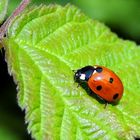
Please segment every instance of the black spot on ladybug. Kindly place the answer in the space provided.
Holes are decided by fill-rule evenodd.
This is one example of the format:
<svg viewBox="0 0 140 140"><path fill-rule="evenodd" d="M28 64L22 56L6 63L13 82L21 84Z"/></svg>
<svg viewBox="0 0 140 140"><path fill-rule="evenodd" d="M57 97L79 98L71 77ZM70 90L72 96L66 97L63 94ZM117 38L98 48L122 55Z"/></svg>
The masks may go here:
<svg viewBox="0 0 140 140"><path fill-rule="evenodd" d="M102 88L102 86L100 85L96 87L97 90L101 90Z"/></svg>
<svg viewBox="0 0 140 140"><path fill-rule="evenodd" d="M96 70L99 74L100 73L104 70L100 67L97 67Z"/></svg>
<svg viewBox="0 0 140 140"><path fill-rule="evenodd" d="M113 78L110 78L109 81L111 83L113 83Z"/></svg>
<svg viewBox="0 0 140 140"><path fill-rule="evenodd" d="M114 100L118 98L119 94L117 92L113 97Z"/></svg>

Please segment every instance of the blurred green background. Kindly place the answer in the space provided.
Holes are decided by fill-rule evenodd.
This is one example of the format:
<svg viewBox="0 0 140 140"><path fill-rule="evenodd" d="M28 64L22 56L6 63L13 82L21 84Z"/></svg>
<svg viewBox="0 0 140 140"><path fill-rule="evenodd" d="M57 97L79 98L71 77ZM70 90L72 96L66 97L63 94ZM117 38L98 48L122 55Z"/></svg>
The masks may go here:
<svg viewBox="0 0 140 140"><path fill-rule="evenodd" d="M45 3L47 4L52 3L57 3L63 5L68 4L66 3L71 3L77 6L78 7L91 18L98 20L104 23L108 26L109 26L112 31L117 33L119 37L126 39L133 40L139 44L140 42L140 1L138 0L33 0L31 4L38 4ZM16 86L13 81L12 77L8 74L6 62L4 60L4 52L0 54L0 140L30 140L31 138L30 136L27 132L27 125L25 125L24 120L24 113L18 106L16 97L17 93L16 90ZM18 5L21 1L19 0L9 0L9 4L7 16L8 17L11 13Z"/></svg>

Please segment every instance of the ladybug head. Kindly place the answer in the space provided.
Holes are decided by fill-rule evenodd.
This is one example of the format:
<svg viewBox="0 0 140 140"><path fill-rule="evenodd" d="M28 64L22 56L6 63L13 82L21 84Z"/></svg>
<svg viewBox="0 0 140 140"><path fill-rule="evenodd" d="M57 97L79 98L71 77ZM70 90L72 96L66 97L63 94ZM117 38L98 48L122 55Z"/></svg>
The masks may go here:
<svg viewBox="0 0 140 140"><path fill-rule="evenodd" d="M83 82L87 82L88 80L91 76L95 69L94 67L90 66L86 66L82 68L77 70L78 71L74 71L75 75L74 76L74 81L79 83Z"/></svg>
<svg viewBox="0 0 140 140"><path fill-rule="evenodd" d="M74 81L79 83L80 82L85 81L86 77L86 75L82 73L80 73L82 72L78 70L77 72L76 70L74 77Z"/></svg>

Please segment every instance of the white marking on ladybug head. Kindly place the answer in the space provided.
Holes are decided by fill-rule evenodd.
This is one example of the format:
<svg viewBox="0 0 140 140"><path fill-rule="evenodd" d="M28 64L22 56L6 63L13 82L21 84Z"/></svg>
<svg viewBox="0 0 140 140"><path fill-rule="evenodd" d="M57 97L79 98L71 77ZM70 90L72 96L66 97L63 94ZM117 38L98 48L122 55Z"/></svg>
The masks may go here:
<svg viewBox="0 0 140 140"><path fill-rule="evenodd" d="M85 80L86 75L85 74L81 74L80 77L81 80Z"/></svg>

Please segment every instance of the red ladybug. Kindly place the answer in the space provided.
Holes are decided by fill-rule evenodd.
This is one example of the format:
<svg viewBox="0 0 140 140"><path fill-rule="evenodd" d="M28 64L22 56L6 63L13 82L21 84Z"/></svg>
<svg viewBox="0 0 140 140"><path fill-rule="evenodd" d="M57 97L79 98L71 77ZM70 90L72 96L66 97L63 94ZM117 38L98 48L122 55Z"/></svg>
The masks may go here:
<svg viewBox="0 0 140 140"><path fill-rule="evenodd" d="M86 82L88 86L91 90L94 93L98 96L105 101L109 103L114 103L118 102L121 98L123 94L123 85L120 79L114 72L107 68L103 66L100 66L97 65L93 66L86 66L82 68L77 70L75 73L74 78L75 82L78 82L80 84Z"/></svg>

